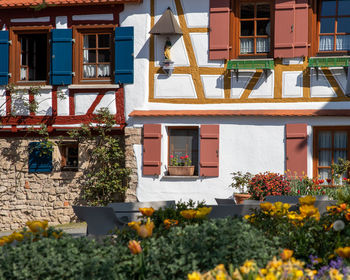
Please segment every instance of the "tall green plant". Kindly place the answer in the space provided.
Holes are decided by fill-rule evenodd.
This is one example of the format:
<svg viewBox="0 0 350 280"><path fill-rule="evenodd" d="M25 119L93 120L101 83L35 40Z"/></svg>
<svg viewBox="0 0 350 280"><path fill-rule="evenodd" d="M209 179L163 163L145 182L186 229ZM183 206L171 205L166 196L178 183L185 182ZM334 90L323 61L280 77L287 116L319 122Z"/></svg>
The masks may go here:
<svg viewBox="0 0 350 280"><path fill-rule="evenodd" d="M127 186L130 170L125 167L125 157L123 148L123 144L119 139L114 137L111 133L113 127L116 123L113 115L109 113L108 108L102 108L98 113L94 121L98 124L94 126L90 124L82 126L79 130L73 131L69 133L71 137L81 142L90 142L93 146L89 160L90 166L87 172L87 181L82 186L82 191L83 199L90 205L106 205L116 200L116 197L123 198L127 189Z"/></svg>

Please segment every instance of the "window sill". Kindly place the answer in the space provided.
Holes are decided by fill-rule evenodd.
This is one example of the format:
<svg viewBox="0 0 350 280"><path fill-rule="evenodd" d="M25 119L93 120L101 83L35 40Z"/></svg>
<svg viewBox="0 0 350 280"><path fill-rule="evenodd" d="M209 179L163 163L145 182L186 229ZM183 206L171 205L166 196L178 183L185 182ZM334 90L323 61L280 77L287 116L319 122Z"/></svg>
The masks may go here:
<svg viewBox="0 0 350 280"><path fill-rule="evenodd" d="M43 85L34 84L30 85L16 85L15 88L18 89L29 90L31 87L36 86L40 88L42 90L51 90L52 88L52 86L50 85Z"/></svg>
<svg viewBox="0 0 350 280"><path fill-rule="evenodd" d="M164 175L166 176L162 176L161 180L190 180L188 181L192 180L196 180L200 178L199 177L198 175L192 176L174 176Z"/></svg>
<svg viewBox="0 0 350 280"><path fill-rule="evenodd" d="M113 89L121 87L117 84L73 84L68 86L68 89L92 89L109 88Z"/></svg>

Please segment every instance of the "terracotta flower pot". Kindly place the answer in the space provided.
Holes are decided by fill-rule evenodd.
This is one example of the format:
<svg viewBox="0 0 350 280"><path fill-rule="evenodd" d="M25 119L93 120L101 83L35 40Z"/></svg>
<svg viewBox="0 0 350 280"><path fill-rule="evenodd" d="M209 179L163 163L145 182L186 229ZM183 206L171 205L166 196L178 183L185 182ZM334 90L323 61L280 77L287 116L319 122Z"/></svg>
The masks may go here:
<svg viewBox="0 0 350 280"><path fill-rule="evenodd" d="M250 194L244 193L235 193L234 196L236 203L237 204L242 204L244 200L246 200L250 198L251 196Z"/></svg>
<svg viewBox="0 0 350 280"><path fill-rule="evenodd" d="M168 169L169 175L172 176L193 176L194 172L195 166L169 166Z"/></svg>

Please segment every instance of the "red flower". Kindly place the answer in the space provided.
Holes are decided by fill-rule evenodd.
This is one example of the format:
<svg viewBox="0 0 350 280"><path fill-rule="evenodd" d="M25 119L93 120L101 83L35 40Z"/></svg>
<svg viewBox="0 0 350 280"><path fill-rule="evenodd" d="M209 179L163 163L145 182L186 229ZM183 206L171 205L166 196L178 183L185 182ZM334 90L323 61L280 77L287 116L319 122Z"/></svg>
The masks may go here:
<svg viewBox="0 0 350 280"><path fill-rule="evenodd" d="M342 179L345 181L348 179L345 177Z"/></svg>
<svg viewBox="0 0 350 280"><path fill-rule="evenodd" d="M183 155L182 157L181 155L180 159L184 159Z"/></svg>
<svg viewBox="0 0 350 280"><path fill-rule="evenodd" d="M170 158L174 158L174 156L172 155L170 155Z"/></svg>
<svg viewBox="0 0 350 280"><path fill-rule="evenodd" d="M318 181L320 182L318 183L323 184L324 182L324 180L322 179Z"/></svg>
<svg viewBox="0 0 350 280"><path fill-rule="evenodd" d="M300 190L298 190L298 194L300 194Z"/></svg>
<svg viewBox="0 0 350 280"><path fill-rule="evenodd" d="M330 179L326 179L326 180L328 184L331 183L332 180Z"/></svg>
<svg viewBox="0 0 350 280"><path fill-rule="evenodd" d="M186 159L189 158L188 154L187 156L186 154L184 158Z"/></svg>

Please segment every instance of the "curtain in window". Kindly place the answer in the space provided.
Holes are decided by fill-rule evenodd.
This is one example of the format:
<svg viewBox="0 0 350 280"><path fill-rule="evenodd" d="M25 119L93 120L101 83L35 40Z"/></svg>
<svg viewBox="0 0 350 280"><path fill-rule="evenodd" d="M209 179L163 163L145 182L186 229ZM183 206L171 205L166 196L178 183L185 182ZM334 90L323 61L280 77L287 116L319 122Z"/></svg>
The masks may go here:
<svg viewBox="0 0 350 280"><path fill-rule="evenodd" d="M20 80L23 81L23 80L27 80L27 68L23 67L21 67L20 70Z"/></svg>
<svg viewBox="0 0 350 280"><path fill-rule="evenodd" d="M328 132L321 132L319 135L319 148L321 148L321 150L319 152L319 166L330 166L332 162L331 163L332 159L331 142L332 141L331 132L327 131ZM327 148L327 150L322 150L325 148Z"/></svg>
<svg viewBox="0 0 350 280"><path fill-rule="evenodd" d="M334 162L337 163L339 158L346 159L347 159L347 150L346 152L347 144L347 133L345 132L336 132L334 135L334 149L335 147L334 156ZM339 149L345 149L343 150L337 150Z"/></svg>
<svg viewBox="0 0 350 280"><path fill-rule="evenodd" d="M350 50L350 36L348 35L340 35L336 37L336 49L337 51L346 50Z"/></svg>
<svg viewBox="0 0 350 280"><path fill-rule="evenodd" d="M108 65L98 65L98 77L109 77L110 75L110 66Z"/></svg>
<svg viewBox="0 0 350 280"><path fill-rule="evenodd" d="M269 52L270 42L269 38L257 38L256 43L256 49L257 53L265 53Z"/></svg>
<svg viewBox="0 0 350 280"><path fill-rule="evenodd" d="M332 51L333 49L334 41L334 37L332 36L320 36L320 41L319 50L322 51Z"/></svg>
<svg viewBox="0 0 350 280"><path fill-rule="evenodd" d="M252 53L254 52L254 40L252 39L241 39L240 42L240 52L241 54Z"/></svg>
<svg viewBox="0 0 350 280"><path fill-rule="evenodd" d="M86 78L94 78L96 76L96 72L95 65L84 65L83 70L85 79Z"/></svg>

